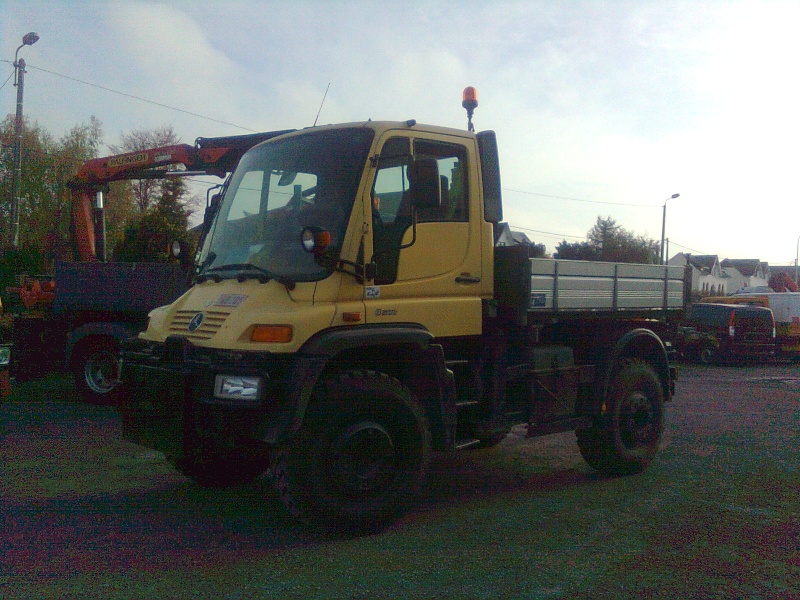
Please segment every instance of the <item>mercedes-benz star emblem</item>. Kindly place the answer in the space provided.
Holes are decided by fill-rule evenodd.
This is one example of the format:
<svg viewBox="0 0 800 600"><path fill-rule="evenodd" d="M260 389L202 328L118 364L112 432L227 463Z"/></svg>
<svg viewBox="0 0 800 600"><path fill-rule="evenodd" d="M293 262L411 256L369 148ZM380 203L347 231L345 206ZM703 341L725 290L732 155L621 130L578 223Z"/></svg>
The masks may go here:
<svg viewBox="0 0 800 600"><path fill-rule="evenodd" d="M189 332L193 332L197 330L202 324L204 320L204 314L202 312L195 314L189 323L187 328Z"/></svg>

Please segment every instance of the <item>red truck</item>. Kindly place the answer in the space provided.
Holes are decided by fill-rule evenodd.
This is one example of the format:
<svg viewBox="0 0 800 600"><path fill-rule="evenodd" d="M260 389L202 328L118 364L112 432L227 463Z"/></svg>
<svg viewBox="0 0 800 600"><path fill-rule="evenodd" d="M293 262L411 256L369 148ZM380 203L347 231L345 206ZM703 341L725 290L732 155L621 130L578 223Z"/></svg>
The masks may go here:
<svg viewBox="0 0 800 600"><path fill-rule="evenodd" d="M277 131L247 135L197 139L194 145L172 145L94 159L86 162L70 183L72 193L71 220L76 262L56 262L53 275L25 279L19 287L8 290L18 295L25 309L14 315L11 327L12 355L9 373L19 382L64 369L73 373L77 389L84 400L94 403L115 402L119 392L118 359L120 341L135 334L146 326L147 314L151 309L175 300L190 286L193 266L190 257L183 257L181 263L138 263L106 262L104 198L111 181L164 178L168 174L224 176L234 169L242 155L251 147L284 132ZM167 171L173 166L183 166L184 171Z"/></svg>

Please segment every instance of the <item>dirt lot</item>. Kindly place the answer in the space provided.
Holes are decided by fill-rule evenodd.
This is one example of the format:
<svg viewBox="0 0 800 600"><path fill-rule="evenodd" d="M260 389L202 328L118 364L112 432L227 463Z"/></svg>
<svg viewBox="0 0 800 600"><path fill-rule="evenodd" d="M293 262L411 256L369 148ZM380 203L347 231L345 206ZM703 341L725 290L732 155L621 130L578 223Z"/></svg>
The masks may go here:
<svg viewBox="0 0 800 600"><path fill-rule="evenodd" d="M122 441L114 410L75 403L70 383L60 377L22 387L0 407L0 597L7 598L587 598L800 598L800 455L797 444L800 421L800 369L796 366L682 368L678 394L669 407L663 450L650 470L638 477L599 479L580 459L571 433L531 441L513 434L496 449L435 456L430 482L417 507L383 534L355 539L327 539L291 522L266 483L223 492L203 491L173 471L159 455Z"/></svg>

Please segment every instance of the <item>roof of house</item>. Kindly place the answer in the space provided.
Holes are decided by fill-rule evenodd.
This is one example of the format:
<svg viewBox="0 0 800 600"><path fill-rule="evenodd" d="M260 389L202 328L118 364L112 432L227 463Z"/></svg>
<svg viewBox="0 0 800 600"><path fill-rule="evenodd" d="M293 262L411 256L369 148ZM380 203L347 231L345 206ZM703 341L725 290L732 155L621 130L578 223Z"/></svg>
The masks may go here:
<svg viewBox="0 0 800 600"><path fill-rule="evenodd" d="M690 260L690 264L699 270L704 273L710 273L715 265L718 261L718 255L690 255L689 260Z"/></svg>
<svg viewBox="0 0 800 600"><path fill-rule="evenodd" d="M733 267L741 274L746 277L754 276L761 266L762 274L765 270L768 271L768 265L758 259L724 259L720 265L724 268Z"/></svg>
<svg viewBox="0 0 800 600"><path fill-rule="evenodd" d="M523 232L515 231L511 231L511 235L518 244L533 244L532 240Z"/></svg>
<svg viewBox="0 0 800 600"><path fill-rule="evenodd" d="M515 231L511 231L510 227L507 223L503 222L499 224L496 245L500 246L522 244L534 244L524 232Z"/></svg>

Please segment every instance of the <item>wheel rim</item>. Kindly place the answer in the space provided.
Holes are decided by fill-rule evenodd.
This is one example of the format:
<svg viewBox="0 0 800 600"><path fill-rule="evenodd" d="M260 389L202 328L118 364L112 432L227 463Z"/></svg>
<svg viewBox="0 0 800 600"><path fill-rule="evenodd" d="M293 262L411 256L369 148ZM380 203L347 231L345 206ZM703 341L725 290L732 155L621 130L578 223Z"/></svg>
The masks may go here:
<svg viewBox="0 0 800 600"><path fill-rule="evenodd" d="M90 359L86 361L84 368L84 376L87 387L94 393L99 394L106 394L112 391L116 385L116 365L113 361L100 359Z"/></svg>
<svg viewBox="0 0 800 600"><path fill-rule="evenodd" d="M620 414L620 437L624 446L629 449L633 449L650 444L653 436L653 415L651 402L643 392L633 392L627 399L621 407Z"/></svg>
<svg viewBox="0 0 800 600"><path fill-rule="evenodd" d="M333 443L329 470L332 484L346 497L353 499L366 499L380 495L389 485L393 479L396 465L396 450L390 434L382 425L372 422L361 422L348 427Z"/></svg>

